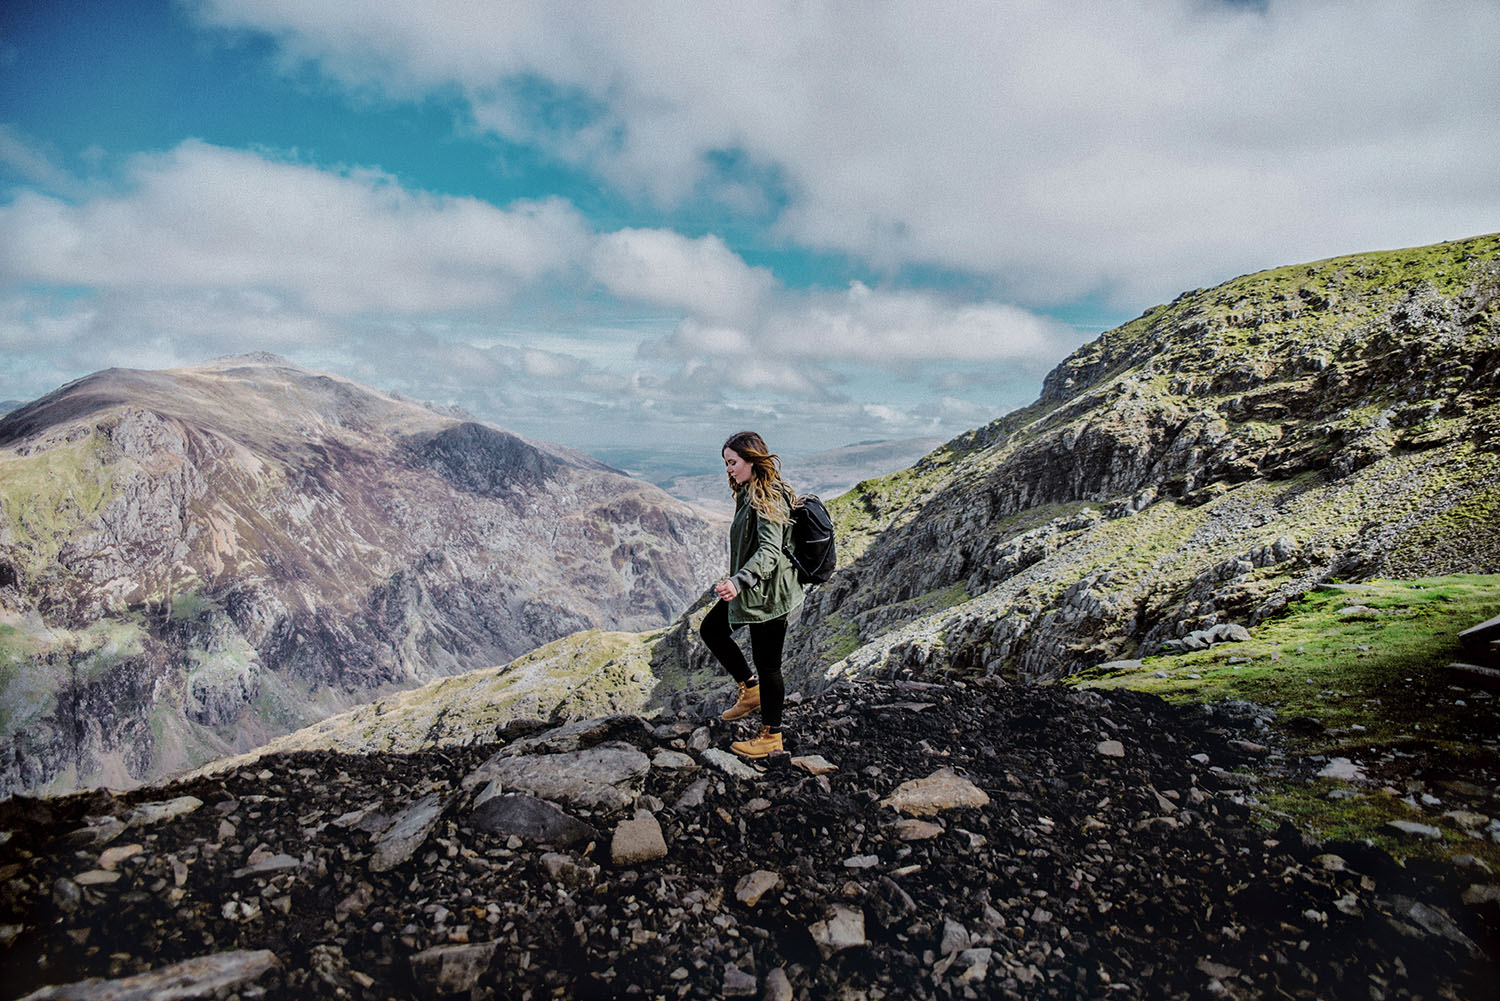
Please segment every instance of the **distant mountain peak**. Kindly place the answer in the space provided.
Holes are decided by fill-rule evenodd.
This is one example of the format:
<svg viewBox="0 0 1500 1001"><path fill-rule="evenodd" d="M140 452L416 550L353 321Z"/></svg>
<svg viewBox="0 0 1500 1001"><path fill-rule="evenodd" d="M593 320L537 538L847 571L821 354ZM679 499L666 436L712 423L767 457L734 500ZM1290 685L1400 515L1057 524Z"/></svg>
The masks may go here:
<svg viewBox="0 0 1500 1001"><path fill-rule="evenodd" d="M213 359L203 365L204 368L217 368L244 365L254 365L293 368L302 368L284 357L270 352L260 351L249 352L227 355Z"/></svg>

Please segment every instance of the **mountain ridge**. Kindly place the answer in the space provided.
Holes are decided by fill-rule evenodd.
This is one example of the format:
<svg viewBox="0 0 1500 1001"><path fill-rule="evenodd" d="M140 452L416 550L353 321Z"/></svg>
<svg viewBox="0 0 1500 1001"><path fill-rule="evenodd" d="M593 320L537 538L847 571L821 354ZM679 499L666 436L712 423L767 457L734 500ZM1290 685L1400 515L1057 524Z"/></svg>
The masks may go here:
<svg viewBox="0 0 1500 1001"><path fill-rule="evenodd" d="M1049 374L1037 402L943 444L908 469L862 482L832 503L842 564L831 582L811 593L787 639L788 686L812 695L841 678L997 676L1022 683L1056 679L1118 659L1155 653L1163 642L1221 624L1255 625L1319 584L1383 573L1410 576L1500 569L1500 235L1419 248L1355 255L1267 270L1185 294L1081 347ZM708 710L721 696L723 677L696 638L696 626L709 605L703 599L664 631L608 643L650 663L649 675L620 689L619 709ZM462 739L462 684L454 682L450 702L427 702L421 713L446 713L446 731ZM351 740L379 740L379 724L365 717ZM567 711L560 697L540 715Z"/></svg>
<svg viewBox="0 0 1500 1001"><path fill-rule="evenodd" d="M508 661L527 649L584 627L643 628L666 622L707 585L699 570L717 549L723 525L713 517L566 447L537 443L482 422L464 421L271 356L253 354L172 371L109 370L86 377L0 418L0 663L9 671L0 706L0 787L7 791L77 781L102 766L101 779L125 785L254 744L351 704L454 671Z"/></svg>

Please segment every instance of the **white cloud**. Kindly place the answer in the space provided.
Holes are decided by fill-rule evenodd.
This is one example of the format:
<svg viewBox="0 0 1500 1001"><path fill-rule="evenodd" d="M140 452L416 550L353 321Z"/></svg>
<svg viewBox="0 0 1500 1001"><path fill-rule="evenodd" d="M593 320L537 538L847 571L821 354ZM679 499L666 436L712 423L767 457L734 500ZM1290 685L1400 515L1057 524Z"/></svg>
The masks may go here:
<svg viewBox="0 0 1500 1001"><path fill-rule="evenodd" d="M747 327L708 324L689 317L663 343L647 346L650 354L732 359L760 358L803 359L902 368L921 362L992 363L1014 361L1035 362L1055 360L1077 337L1072 331L1025 310L999 302L955 303L929 291L877 290L855 281L843 293L783 292Z"/></svg>
<svg viewBox="0 0 1500 1001"><path fill-rule="evenodd" d="M405 190L387 176L366 169L336 173L189 140L167 154L138 157L133 161L124 190L73 203L25 190L0 211L0 277L16 281L126 289L261 290L326 315L455 310L506 301L515 291L571 264L584 254L590 237L576 211L558 199L501 209L472 198L437 197Z"/></svg>
<svg viewBox="0 0 1500 1001"><path fill-rule="evenodd" d="M713 320L744 320L751 317L774 285L774 279L766 269L750 267L714 234L693 240L668 230L624 229L600 238L595 247L592 264L594 276L610 291L621 296L660 305L678 307Z"/></svg>
<svg viewBox="0 0 1500 1001"><path fill-rule="evenodd" d="M1488 0L1460 0L1435 6L1388 0L1357 3L1272 1L1263 7L1196 0L1138 0L1104 5L1014 4L809 5L791 0L750 4L517 2L495 7L448 0L410 6L295 0L211 0L198 8L205 22L275 33L289 61L313 61L337 79L410 97L453 85L468 95L480 124L668 205L689 197L714 177L708 153L734 149L780 172L792 196L778 227L782 238L887 264L930 262L990 274L1024 301L1040 304L1099 289L1124 297L1161 297L1249 269L1366 248L1410 245L1500 228L1500 199L1491 177L1500 153L1500 8Z"/></svg>

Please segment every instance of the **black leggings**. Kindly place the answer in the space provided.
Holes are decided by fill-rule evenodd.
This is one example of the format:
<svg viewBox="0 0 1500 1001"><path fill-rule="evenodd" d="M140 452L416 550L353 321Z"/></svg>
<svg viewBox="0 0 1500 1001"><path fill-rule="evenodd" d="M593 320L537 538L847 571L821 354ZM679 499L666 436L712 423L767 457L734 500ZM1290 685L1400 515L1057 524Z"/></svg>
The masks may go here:
<svg viewBox="0 0 1500 1001"><path fill-rule="evenodd" d="M785 690L781 664L788 619L782 617L748 625L756 675L759 679L762 723L773 730L781 729ZM733 627L729 624L727 603L721 600L714 605L700 626L700 636L715 657L740 684L751 680L752 674L741 650L732 637Z"/></svg>

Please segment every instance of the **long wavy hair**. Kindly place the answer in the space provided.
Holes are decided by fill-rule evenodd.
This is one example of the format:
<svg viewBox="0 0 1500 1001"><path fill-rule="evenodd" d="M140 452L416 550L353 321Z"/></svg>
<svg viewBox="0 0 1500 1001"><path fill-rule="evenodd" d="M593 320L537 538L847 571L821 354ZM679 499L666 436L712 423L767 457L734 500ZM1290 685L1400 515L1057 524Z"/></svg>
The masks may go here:
<svg viewBox="0 0 1500 1001"><path fill-rule="evenodd" d="M720 450L732 450L752 466L752 477L742 485L727 474L732 492L737 495L743 490L749 490L749 501L759 517L782 525L789 521L789 508L795 501L795 492L781 477L779 456L771 452L762 437L755 432L743 431L730 436Z"/></svg>

